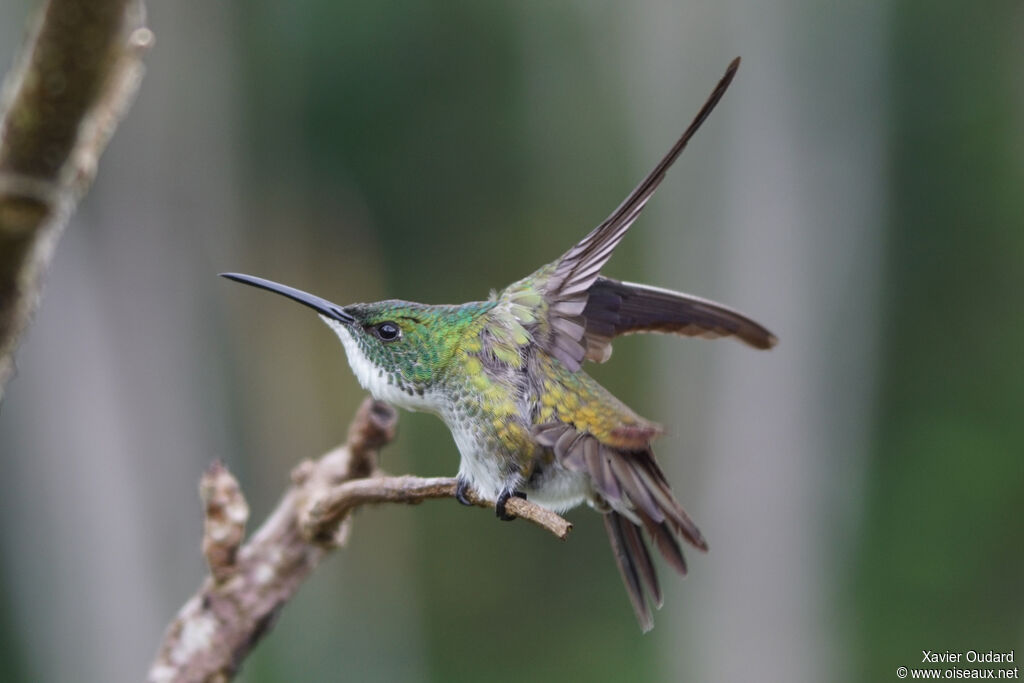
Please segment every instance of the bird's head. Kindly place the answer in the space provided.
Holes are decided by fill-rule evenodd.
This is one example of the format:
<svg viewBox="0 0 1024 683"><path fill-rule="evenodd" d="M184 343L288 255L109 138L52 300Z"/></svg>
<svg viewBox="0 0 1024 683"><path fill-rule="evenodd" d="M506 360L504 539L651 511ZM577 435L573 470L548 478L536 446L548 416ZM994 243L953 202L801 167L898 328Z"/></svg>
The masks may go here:
<svg viewBox="0 0 1024 683"><path fill-rule="evenodd" d="M282 295L313 309L341 340L354 373L362 386L378 398L416 409L430 408L420 404L435 387L448 365L460 330L467 316L457 314L458 307L429 305L397 300L353 304L341 306L322 298L288 286L253 276L235 273L222 273L223 277Z"/></svg>

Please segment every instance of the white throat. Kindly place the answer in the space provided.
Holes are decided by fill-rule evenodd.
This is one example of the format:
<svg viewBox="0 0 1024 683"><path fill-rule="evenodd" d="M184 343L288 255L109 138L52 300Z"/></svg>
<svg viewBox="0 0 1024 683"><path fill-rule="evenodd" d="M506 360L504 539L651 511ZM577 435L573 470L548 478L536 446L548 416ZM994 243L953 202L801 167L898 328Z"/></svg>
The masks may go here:
<svg viewBox="0 0 1024 683"><path fill-rule="evenodd" d="M422 396L415 393L410 394L389 382L385 372L370 361L354 338L349 328L345 324L321 314L321 319L337 334L344 348L351 368L361 386L373 395L375 399L385 401L399 407L414 411L436 412L438 407L431 392L427 392Z"/></svg>

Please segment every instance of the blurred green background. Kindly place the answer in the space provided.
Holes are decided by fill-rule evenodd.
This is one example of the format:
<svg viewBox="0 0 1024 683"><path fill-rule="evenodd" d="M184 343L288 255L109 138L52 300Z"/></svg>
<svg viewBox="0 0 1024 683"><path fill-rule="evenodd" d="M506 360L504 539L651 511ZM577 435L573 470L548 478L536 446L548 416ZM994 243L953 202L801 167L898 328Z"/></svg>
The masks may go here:
<svg viewBox="0 0 1024 683"><path fill-rule="evenodd" d="M148 6L157 40L137 102L102 160L99 176L58 247L41 309L24 345L0 418L0 667L5 681L132 681L145 672L166 624L203 577L197 480L208 461L221 457L240 478L257 522L273 507L292 466L337 444L362 396L333 334L303 307L217 279L224 269L263 275L345 303L395 297L437 303L478 299L554 258L605 216L672 144L735 54L745 59L733 87L680 161L605 272L718 299L749 313L779 335L780 346L761 354L731 342L628 337L594 374L641 413L669 427L656 449L675 489L710 541L709 555L690 554L691 575L680 582L663 567L667 603L646 637L636 627L597 516L583 508L568 515L577 528L564 544L522 523L504 524L451 502L363 510L348 546L319 569L242 670L250 683L304 680L415 681L631 680L886 681L930 650L1011 650L1024 646L1024 44L1024 4L1018 1L960 2L462 2L182 1ZM436 417L402 414L398 441L383 456L387 470L425 475L454 474L459 457ZM32 7L14 1L0 6L0 58L12 63Z"/></svg>

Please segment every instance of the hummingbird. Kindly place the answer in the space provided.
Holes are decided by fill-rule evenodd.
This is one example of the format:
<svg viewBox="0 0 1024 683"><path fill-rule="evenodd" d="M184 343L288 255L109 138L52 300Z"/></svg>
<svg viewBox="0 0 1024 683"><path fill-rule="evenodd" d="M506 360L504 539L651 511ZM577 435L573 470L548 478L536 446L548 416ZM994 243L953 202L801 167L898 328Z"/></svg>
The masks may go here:
<svg viewBox="0 0 1024 683"><path fill-rule="evenodd" d="M654 332L707 338L734 337L757 349L770 349L778 340L766 328L733 309L700 297L602 276L601 270L695 132L719 102L735 76L741 59L735 58L691 124L660 162L607 218L559 258L486 299L458 305L433 305L397 300L341 306L301 290L250 275L222 272L224 277L285 296L314 310L339 337L356 378L375 398L409 410L437 414L449 428L461 457L456 498L466 505L469 489L495 503L498 518L511 519L505 508L510 496L522 497L559 513L585 502L601 514L630 601L644 633L653 627L652 604L660 608L664 599L644 533L672 568L684 576L688 570L679 541L706 552L706 539L675 498L650 444L664 429L637 414L582 370L585 361L605 362L611 354L613 339L621 335Z"/></svg>

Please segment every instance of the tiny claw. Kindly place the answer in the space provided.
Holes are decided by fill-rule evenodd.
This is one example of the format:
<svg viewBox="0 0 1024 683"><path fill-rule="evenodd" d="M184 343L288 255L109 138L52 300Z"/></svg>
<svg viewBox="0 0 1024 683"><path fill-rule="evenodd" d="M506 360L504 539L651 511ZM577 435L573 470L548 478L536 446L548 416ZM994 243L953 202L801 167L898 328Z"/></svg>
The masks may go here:
<svg viewBox="0 0 1024 683"><path fill-rule="evenodd" d="M510 521L516 518L514 515L509 515L506 511L506 505L510 497L517 497L526 500L527 496L522 490L511 491L506 489L501 492L496 502L496 516L503 521Z"/></svg>
<svg viewBox="0 0 1024 683"><path fill-rule="evenodd" d="M467 481L461 477L457 479L457 485L455 493L456 500L461 504L465 506L473 506L473 502L466 497L469 490L469 485Z"/></svg>

